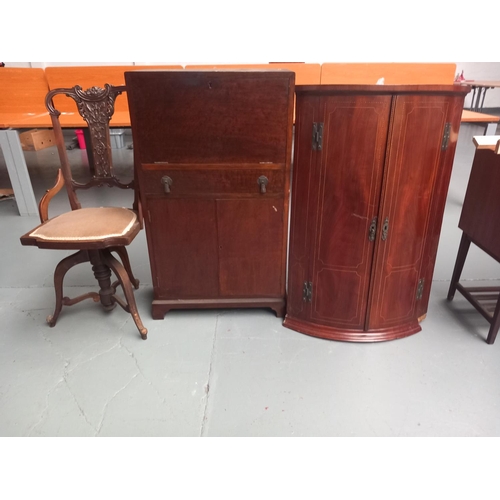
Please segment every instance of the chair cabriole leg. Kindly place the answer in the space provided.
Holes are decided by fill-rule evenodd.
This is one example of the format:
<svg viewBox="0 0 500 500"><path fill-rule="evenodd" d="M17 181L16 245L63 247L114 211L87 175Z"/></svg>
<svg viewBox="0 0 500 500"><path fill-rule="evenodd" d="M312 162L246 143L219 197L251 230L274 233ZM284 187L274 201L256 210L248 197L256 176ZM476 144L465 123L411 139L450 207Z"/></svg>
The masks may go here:
<svg viewBox="0 0 500 500"><path fill-rule="evenodd" d="M134 277L130 263L128 253L126 247L115 247L110 249L111 253L113 251L117 253L121 259L122 263L126 270L131 282L135 289L139 289L139 280Z"/></svg>
<svg viewBox="0 0 500 500"><path fill-rule="evenodd" d="M70 305L75 302L63 296L63 281L66 274L72 267L81 263L90 261L87 251L82 250L65 258L58 263L54 273L54 284L56 299L56 304L54 314L47 317L47 322L51 327L55 326L63 305L66 304Z"/></svg>
<svg viewBox="0 0 500 500"><path fill-rule="evenodd" d="M113 257L109 251L103 249L102 253L103 259L106 265L110 267L116 275L122 287L128 305L129 311L138 329L142 339L147 339L147 330L144 326L139 315L129 275L123 265L114 257Z"/></svg>

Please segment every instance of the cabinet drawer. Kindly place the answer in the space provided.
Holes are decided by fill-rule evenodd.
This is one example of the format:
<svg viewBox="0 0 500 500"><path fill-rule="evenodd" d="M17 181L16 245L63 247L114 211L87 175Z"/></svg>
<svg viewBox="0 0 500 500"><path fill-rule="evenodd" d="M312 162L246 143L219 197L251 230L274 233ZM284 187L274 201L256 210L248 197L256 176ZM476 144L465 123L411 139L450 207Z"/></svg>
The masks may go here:
<svg viewBox="0 0 500 500"><path fill-rule="evenodd" d="M216 197L230 195L249 197L267 196L282 197L284 192L285 182L285 170L284 165L274 164L266 168L214 167L202 168L161 166L155 165L143 165L141 173L141 182L145 196L177 198L178 197Z"/></svg>

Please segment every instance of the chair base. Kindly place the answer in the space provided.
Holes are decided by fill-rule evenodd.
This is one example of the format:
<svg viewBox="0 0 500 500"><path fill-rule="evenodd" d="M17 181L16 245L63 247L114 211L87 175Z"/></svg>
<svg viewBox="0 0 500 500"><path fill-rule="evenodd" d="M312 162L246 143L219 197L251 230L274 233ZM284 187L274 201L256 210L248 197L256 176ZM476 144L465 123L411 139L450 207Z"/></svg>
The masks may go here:
<svg viewBox="0 0 500 500"><path fill-rule="evenodd" d="M47 317L47 322L51 327L55 326L63 305L70 306L90 298L96 302L101 302L102 307L107 311L111 311L118 304L127 312L131 314L142 339L147 339L147 330L142 323L138 312L132 287L138 289L139 281L133 276L126 248L122 247L114 247L109 249L93 250L81 250L65 258L57 265L54 275L54 283L56 298L56 304L54 314ZM63 281L66 274L71 268L83 262L90 262L95 276L99 284L100 289L98 293L92 292L84 294L72 299L63 296ZM116 293L116 288L121 285L126 301L123 301ZM117 276L117 281L111 283L111 270ZM110 252L116 251L121 258L122 264Z"/></svg>

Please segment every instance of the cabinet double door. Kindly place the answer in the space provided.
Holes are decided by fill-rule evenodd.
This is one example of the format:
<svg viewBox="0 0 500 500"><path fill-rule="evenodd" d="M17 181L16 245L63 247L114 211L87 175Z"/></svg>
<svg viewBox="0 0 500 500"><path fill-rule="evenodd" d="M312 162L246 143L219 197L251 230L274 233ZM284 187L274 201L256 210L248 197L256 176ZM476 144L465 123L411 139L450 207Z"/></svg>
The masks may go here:
<svg viewBox="0 0 500 500"><path fill-rule="evenodd" d="M285 260L285 198L286 172L284 164L248 165L229 164L195 165L171 165L167 167L152 164L144 166L142 183L147 201L147 229L150 247L155 249L151 253L155 298L153 302L153 316L160 320L168 310L177 308L232 307L270 307L280 316L284 316ZM167 181L169 185L167 194L164 187Z"/></svg>
<svg viewBox="0 0 500 500"><path fill-rule="evenodd" d="M420 330L418 322L418 302L422 297L428 270L429 251L435 251L427 240L430 226L434 227L432 212L437 179L443 160L442 150L451 97L420 95L361 95L341 94L324 96L299 95L297 102L297 118L293 177L287 313L284 325L310 335L340 340L365 341L387 340L409 335Z"/></svg>

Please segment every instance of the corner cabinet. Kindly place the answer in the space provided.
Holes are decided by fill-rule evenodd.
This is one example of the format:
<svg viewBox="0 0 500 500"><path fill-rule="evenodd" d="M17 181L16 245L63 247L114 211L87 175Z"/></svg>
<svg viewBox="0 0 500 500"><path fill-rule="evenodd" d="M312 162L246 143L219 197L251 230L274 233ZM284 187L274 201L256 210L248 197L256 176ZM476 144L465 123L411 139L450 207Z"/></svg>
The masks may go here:
<svg viewBox="0 0 500 500"><path fill-rule="evenodd" d="M168 310L186 308L225 308L270 307L282 318L285 311L285 281L293 117L294 72L278 70L274 71L137 71L125 73L134 145L135 174L143 209L154 291L152 314L154 319L162 319Z"/></svg>
<svg viewBox="0 0 500 500"><path fill-rule="evenodd" d="M460 86L332 86L296 86L296 121L292 186L287 308L284 325L299 332L328 339L351 341L383 341L407 336L420 331L419 320L426 315L441 226L464 100L469 88Z"/></svg>

